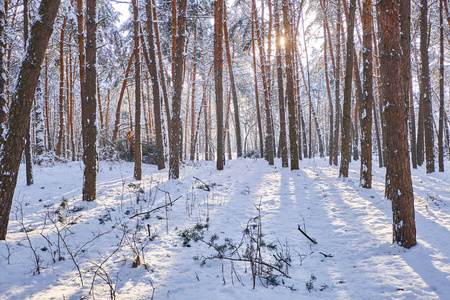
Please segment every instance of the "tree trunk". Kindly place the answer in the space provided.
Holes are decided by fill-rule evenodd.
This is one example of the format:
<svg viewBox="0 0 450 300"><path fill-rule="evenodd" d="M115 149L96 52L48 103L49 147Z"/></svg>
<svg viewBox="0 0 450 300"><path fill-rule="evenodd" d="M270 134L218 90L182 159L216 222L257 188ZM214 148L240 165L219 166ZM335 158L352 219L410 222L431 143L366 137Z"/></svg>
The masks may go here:
<svg viewBox="0 0 450 300"><path fill-rule="evenodd" d="M27 186L29 186L33 184L33 174L32 163L31 142L31 138L30 129L26 132L25 141L25 150L26 172L26 180ZM29 39L28 16L28 1L24 1L23 4L23 19L24 25L23 23L24 29L24 50L26 50L27 43L28 37ZM30 128L30 124L28 124L29 129Z"/></svg>
<svg viewBox="0 0 450 300"><path fill-rule="evenodd" d="M378 18L380 41L380 56L383 103L385 111L386 129L386 152L386 197L392 201L393 219L393 241L402 247L410 248L416 244L416 236L414 210L414 198L411 177L407 135L407 106L405 102L401 71L402 64L400 24L399 18L400 12L399 2L393 1L381 0L378 5L379 11Z"/></svg>
<svg viewBox="0 0 450 300"><path fill-rule="evenodd" d="M159 81L156 62L155 43L153 33L153 16L151 4L151 0L146 0L147 25L148 41L149 60L150 64L149 63L148 67L150 74L152 86L153 97L154 123L156 139L157 153L158 167L158 171L165 168L163 137L162 129L161 108L161 102Z"/></svg>
<svg viewBox="0 0 450 300"><path fill-rule="evenodd" d="M63 21L60 33L59 50L59 59L60 75L59 98L59 128L58 139L56 149L56 155L59 156L63 155L63 151L64 135L65 135L64 130L64 83L65 74L64 69L64 50L65 30L67 19L66 17L63 17Z"/></svg>
<svg viewBox="0 0 450 300"><path fill-rule="evenodd" d="M443 140L444 106L444 78L445 74L444 63L444 30L443 13L444 15L443 6L443 0L440 0L439 18L440 20L440 41L439 78L439 93L440 97L439 116L439 121L438 144L438 156L439 172L444 172L444 153Z"/></svg>
<svg viewBox="0 0 450 300"><path fill-rule="evenodd" d="M329 114L329 141L328 145L329 165L332 165L332 156L334 144L333 125L334 120L333 111L333 104L330 85L328 65L327 46L327 41L326 20L324 16L323 22L324 22L323 26L324 42L324 59L325 75L327 94L328 98ZM326 14L326 11L324 11L324 14Z"/></svg>
<svg viewBox="0 0 450 300"><path fill-rule="evenodd" d="M337 13L336 11L338 21L336 25L336 69L334 73L335 81L335 119L334 134L333 161L333 165L338 166L339 141L340 133L341 115L340 92L340 83L341 49L341 39L342 27L341 4L340 0L337 0Z"/></svg>
<svg viewBox="0 0 450 300"><path fill-rule="evenodd" d="M351 96L353 68L353 44L354 28L356 5L356 0L351 0L350 2L348 23L347 30L346 69L344 85L343 119L342 129L341 133L342 137L341 150L341 160L339 176L348 177L348 172L350 159L350 155L351 121Z"/></svg>
<svg viewBox="0 0 450 300"><path fill-rule="evenodd" d="M231 57L231 48L230 50L228 31L227 22L226 3L224 3L224 34L226 54L231 86L232 97L233 101L235 132L236 137L237 157L242 157L242 141L240 123L240 117L238 101L234 75Z"/></svg>
<svg viewBox="0 0 450 300"><path fill-rule="evenodd" d="M125 74L121 89L117 106L115 116L115 125L114 125L112 141L115 142L117 138L120 121L120 117L121 107L125 91L127 86L127 82L130 70L132 65L133 59L135 55L135 51L134 50L131 54L127 67L125 71Z"/></svg>
<svg viewBox="0 0 450 300"><path fill-rule="evenodd" d="M152 9L154 24L155 41L157 54L158 58L159 68L159 75L163 97L167 121L167 125L169 129L170 134L171 122L171 118L169 100L167 92L166 83L164 72L161 50L159 34L158 23L156 11L156 7L155 0L152 0Z"/></svg>
<svg viewBox="0 0 450 300"><path fill-rule="evenodd" d="M361 104L361 158L360 185L364 188L372 188L372 123L373 89L373 69L372 48L373 20L372 13L373 9L372 4L372 0L365 0L363 4L362 18L363 34L363 96Z"/></svg>
<svg viewBox="0 0 450 300"><path fill-rule="evenodd" d="M190 160L193 161L195 160L195 142L194 144L195 136L195 101L196 83L197 61L197 31L195 27L194 30L194 43L193 48L194 46L193 55L193 62L192 81L191 104L191 119L190 146Z"/></svg>
<svg viewBox="0 0 450 300"><path fill-rule="evenodd" d="M19 70L18 79L12 95L10 108L6 127L8 132L2 142L3 151L0 154L0 240L5 240L11 207L21 158L24 147L24 138L29 128L29 123L32 101L40 73L40 68L42 64L49 39L53 30L53 24L60 4L60 0L42 0L40 4L38 14L40 17L38 22L34 22L31 28L31 33L27 48Z"/></svg>
<svg viewBox="0 0 450 300"><path fill-rule="evenodd" d="M6 78L7 72L5 68L5 34L6 24L5 19L7 0L0 0L0 60L0 143L4 142L3 141L3 135L5 128L5 123L7 114L6 113L6 107L7 103L6 98Z"/></svg>
<svg viewBox="0 0 450 300"><path fill-rule="evenodd" d="M282 163L282 167L289 167L288 154L287 144L286 129L286 116L285 105L284 90L283 77L282 54L282 44L281 37L276 42L276 56L277 76L278 98L280 118L280 137L279 135L280 143L280 148ZM282 25L280 21L281 8L277 0L276 2L275 21L275 33L277 38L281 36L281 32L280 28Z"/></svg>
<svg viewBox="0 0 450 300"><path fill-rule="evenodd" d="M426 173L433 173L435 170L434 143L433 118L431 92L429 68L428 47L428 0L421 0L421 5L420 30L421 34L420 45L422 68L421 81L422 79L421 92L421 98L423 99L424 111L424 132L426 164Z"/></svg>
<svg viewBox="0 0 450 300"><path fill-rule="evenodd" d="M172 114L170 132L170 137L171 141L170 146L169 169L169 179L175 179L179 178L180 151L179 151L181 144L181 115L180 117L181 109L181 100L183 80L184 51L185 45L186 18L187 0L180 0L178 11L178 18L177 22L178 24L176 42L175 65L174 90L172 104Z"/></svg>
<svg viewBox="0 0 450 300"><path fill-rule="evenodd" d="M96 67L96 53L97 49L96 40L96 0L86 0L86 68L85 66L86 75L84 84L85 88L85 98L82 99L82 127L83 149L83 161L85 166L84 170L83 185L83 201L92 201L96 199L97 158L98 160L96 145L97 137L96 114L96 80L97 76Z"/></svg>
<svg viewBox="0 0 450 300"><path fill-rule="evenodd" d="M297 137L297 130L295 106L294 84L293 69L294 65L293 56L293 47L294 41L291 23L291 18L288 0L282 0L283 21L283 25L286 35L285 45L286 75L286 91L288 106L290 152L291 170L299 170L299 163Z"/></svg>
<svg viewBox="0 0 450 300"><path fill-rule="evenodd" d="M223 111L223 62L223 49L222 45L223 41L223 14L224 0L216 0L214 3L214 72L215 86L216 108L216 123L217 145L217 170L223 170L224 162L224 134L223 129L224 124Z"/></svg>
<svg viewBox="0 0 450 300"><path fill-rule="evenodd" d="M252 0L252 43L253 65L253 70L255 86L255 93L256 107L258 127L259 140L260 144L260 157L264 157L264 147L262 127L262 122L261 118L259 98L257 73L256 68L257 70L256 63L256 50L255 41L256 39L255 34L256 20L257 16L256 5L254 0Z"/></svg>
<svg viewBox="0 0 450 300"><path fill-rule="evenodd" d="M134 158L135 158L134 171L134 178L137 180L141 180L142 176L142 156L141 133L141 90L140 67L140 57L139 53L140 49L139 32L140 32L139 27L140 29L138 6L138 0L132 0L133 12L134 45L135 59L135 124L134 141L135 145Z"/></svg>

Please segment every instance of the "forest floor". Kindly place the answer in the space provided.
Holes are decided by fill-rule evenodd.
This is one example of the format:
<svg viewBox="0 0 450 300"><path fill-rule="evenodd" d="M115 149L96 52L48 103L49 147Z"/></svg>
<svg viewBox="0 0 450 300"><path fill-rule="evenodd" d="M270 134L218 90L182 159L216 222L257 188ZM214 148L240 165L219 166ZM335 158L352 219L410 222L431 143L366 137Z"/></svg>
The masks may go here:
<svg viewBox="0 0 450 300"><path fill-rule="evenodd" d="M449 299L450 291L450 178L448 161L444 173L425 174L424 167L413 171L418 245L407 251L392 244L392 222L391 203L384 198L384 168L374 167L373 188L368 190L359 187L359 161L350 164L349 178L338 178L338 168L329 166L326 159L315 158L301 161L298 172L283 168L279 160L271 167L263 159L236 159L228 161L223 171L215 171L215 162L188 162L181 170L179 180L168 180L167 170L157 171L156 166L144 165L142 181L133 180L133 163L103 161L99 163L97 201L90 203L81 201L83 166L79 161L34 167L35 184L29 187L25 183L24 166L21 167L8 229L7 241L0 241L0 299L139 299L297 299L311 298L334 299ZM317 245L298 230L299 226ZM134 269L138 255L141 265Z"/></svg>

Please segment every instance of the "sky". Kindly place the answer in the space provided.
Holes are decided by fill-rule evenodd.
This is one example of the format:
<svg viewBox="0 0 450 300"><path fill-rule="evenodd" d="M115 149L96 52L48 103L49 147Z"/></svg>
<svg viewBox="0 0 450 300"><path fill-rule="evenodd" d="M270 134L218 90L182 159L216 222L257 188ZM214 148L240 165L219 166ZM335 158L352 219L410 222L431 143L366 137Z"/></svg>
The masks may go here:
<svg viewBox="0 0 450 300"><path fill-rule="evenodd" d="M121 25L129 16L129 13L128 9L131 4L131 1L122 1L118 2L112 1L112 4L115 9L121 13L120 20Z"/></svg>

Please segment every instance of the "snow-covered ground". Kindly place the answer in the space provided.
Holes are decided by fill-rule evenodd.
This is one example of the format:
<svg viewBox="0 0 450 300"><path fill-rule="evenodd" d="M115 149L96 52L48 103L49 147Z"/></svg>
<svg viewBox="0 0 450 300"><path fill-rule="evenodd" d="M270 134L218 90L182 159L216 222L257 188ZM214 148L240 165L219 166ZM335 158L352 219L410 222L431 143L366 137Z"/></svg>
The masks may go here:
<svg viewBox="0 0 450 300"><path fill-rule="evenodd" d="M237 159L228 161L223 171L215 171L215 162L190 162L182 168L180 180L168 180L167 170L159 171L154 166L144 165L142 181L133 180L133 164L122 162L100 162L98 177L98 200L92 203L81 202L82 163L62 163L45 167L34 167L35 184L27 188L22 166L10 219L7 241L0 241L0 299L107 299L114 295L117 299L300 299L307 297L329 299L450 299L450 181L447 161L445 173L425 174L424 167L413 171L418 246L408 250L392 245L391 204L384 197L384 169L374 168L373 189L367 190L359 187L359 162L351 162L349 178L338 178L338 168L328 166L327 159L302 160L298 171L283 169L279 160L271 167L262 159ZM264 274L257 277L253 288L251 260L258 259L257 244L259 239L263 264L255 265ZM173 205L131 218L135 214L150 211L173 201ZM298 225L318 244L314 244L298 230ZM138 254L142 265L133 269ZM274 267L289 276L282 276L275 268L270 272L268 266ZM262 237L258 239L257 230L262 230ZM264 277L273 280L269 285ZM278 246L270 251L270 244Z"/></svg>

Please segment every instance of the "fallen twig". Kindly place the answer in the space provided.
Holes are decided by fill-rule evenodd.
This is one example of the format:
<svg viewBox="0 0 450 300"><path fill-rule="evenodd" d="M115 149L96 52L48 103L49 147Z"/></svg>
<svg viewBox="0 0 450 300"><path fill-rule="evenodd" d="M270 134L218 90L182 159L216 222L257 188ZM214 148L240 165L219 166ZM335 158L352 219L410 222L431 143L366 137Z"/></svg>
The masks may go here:
<svg viewBox="0 0 450 300"><path fill-rule="evenodd" d="M327 258L328 256L330 258L334 256L330 254L328 254L328 255L322 252L318 252L321 254L325 257Z"/></svg>
<svg viewBox="0 0 450 300"><path fill-rule="evenodd" d="M300 225L298 225L298 230L307 238L314 244L317 244L317 241L308 236L300 227Z"/></svg>
<svg viewBox="0 0 450 300"><path fill-rule="evenodd" d="M179 197L172 201L166 204L153 209L149 211L139 213L134 215L128 218L131 219L133 218L141 215L150 213L162 208L169 206L172 206L173 204L174 203L182 197L180 195Z"/></svg>

